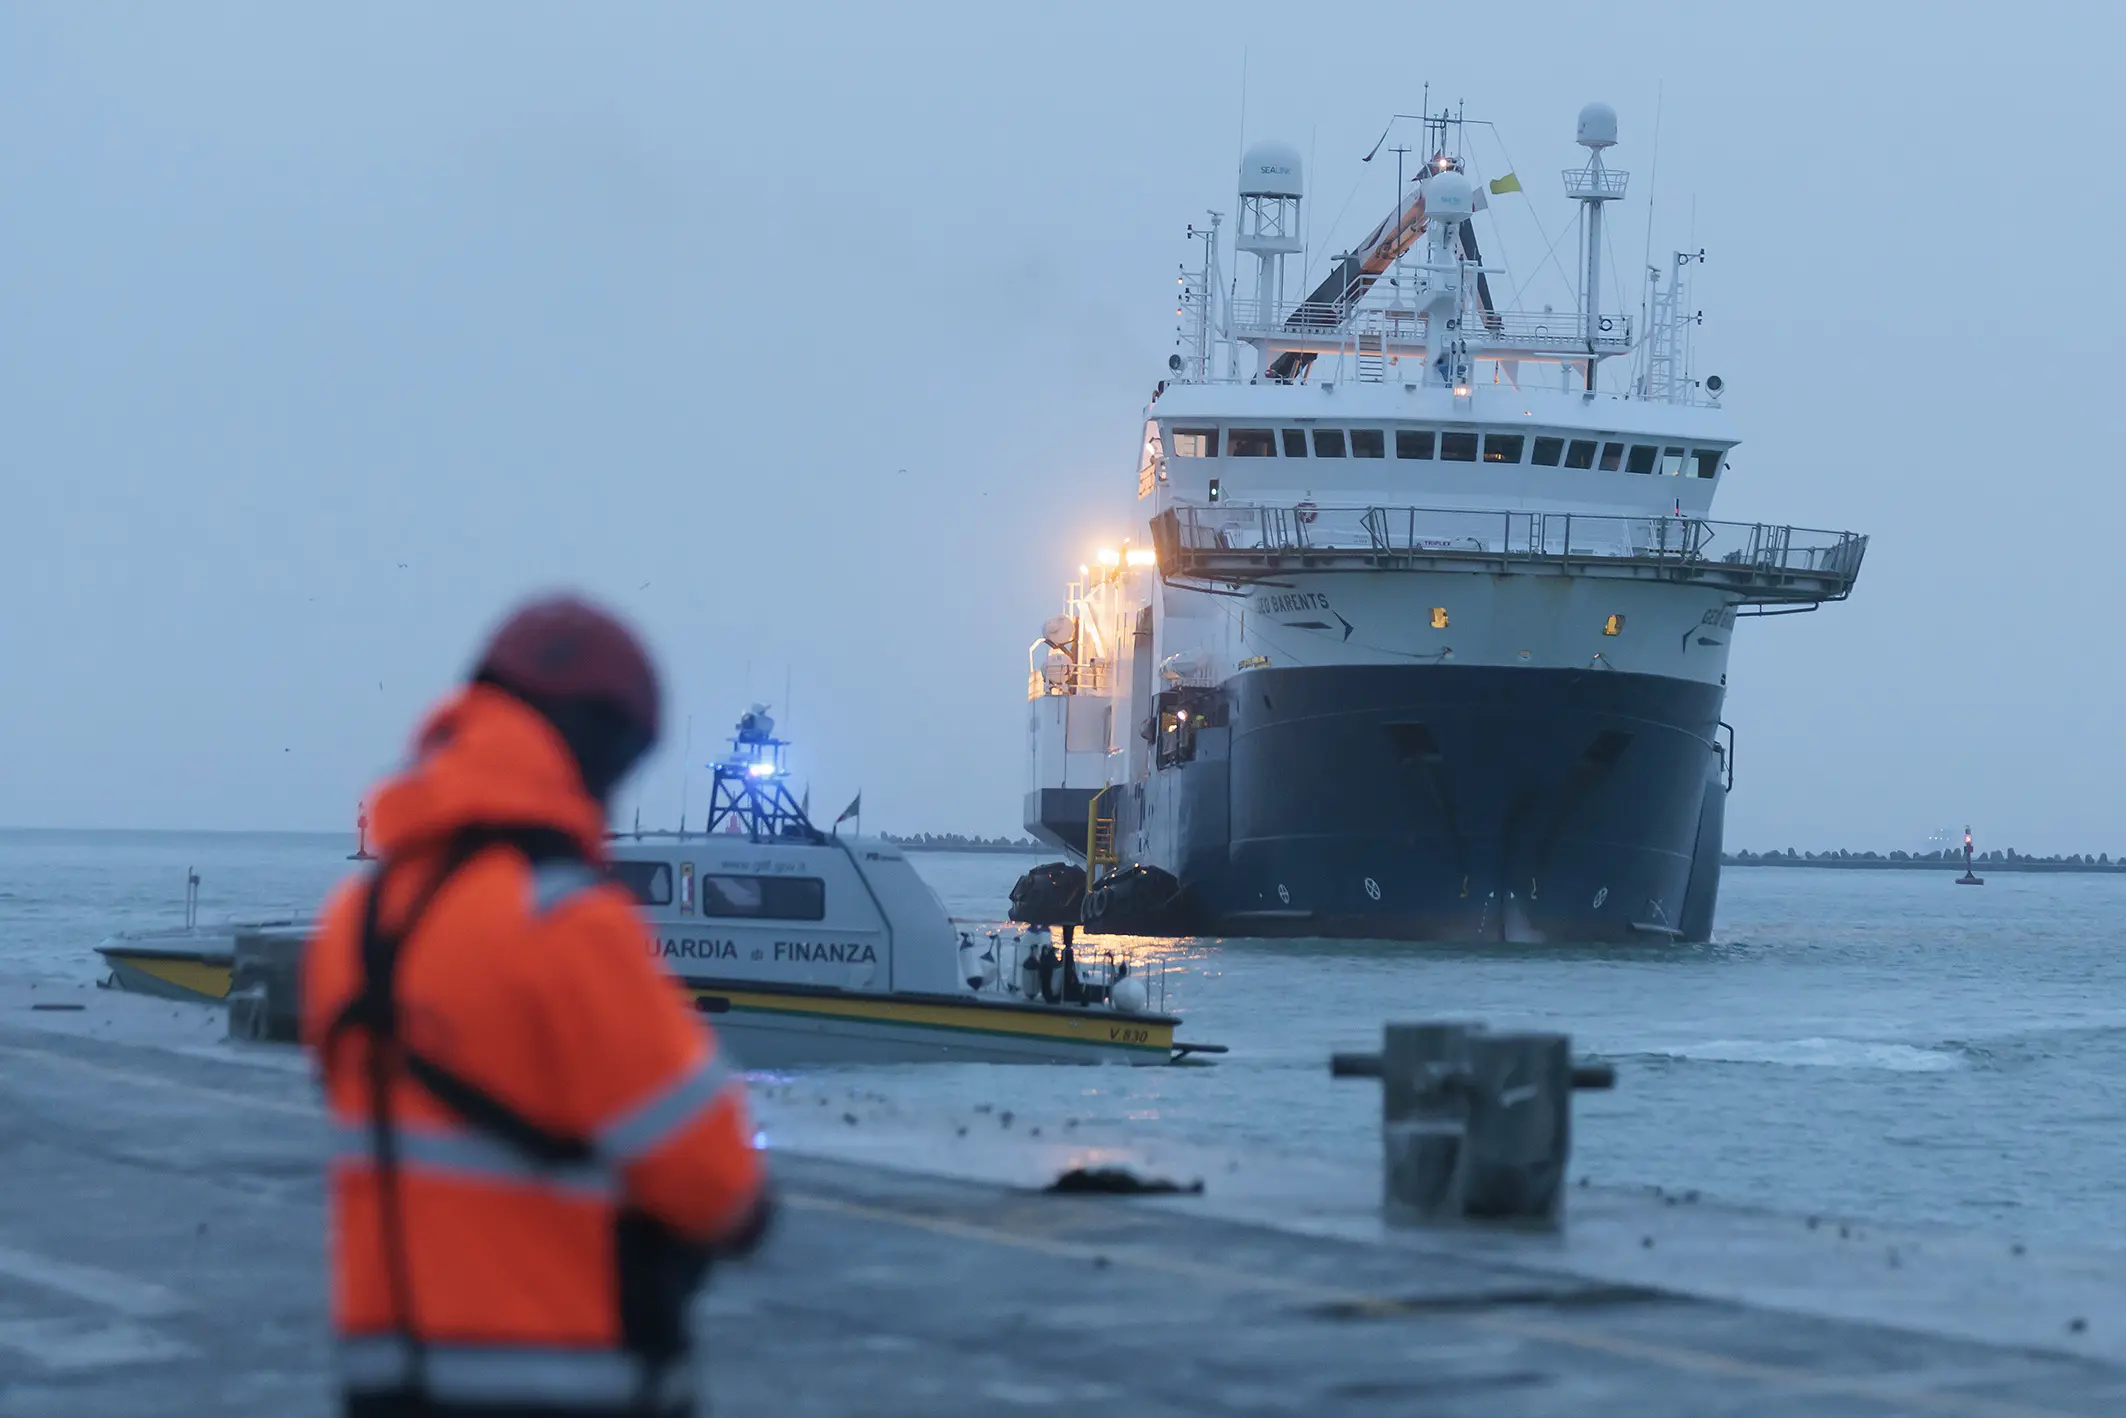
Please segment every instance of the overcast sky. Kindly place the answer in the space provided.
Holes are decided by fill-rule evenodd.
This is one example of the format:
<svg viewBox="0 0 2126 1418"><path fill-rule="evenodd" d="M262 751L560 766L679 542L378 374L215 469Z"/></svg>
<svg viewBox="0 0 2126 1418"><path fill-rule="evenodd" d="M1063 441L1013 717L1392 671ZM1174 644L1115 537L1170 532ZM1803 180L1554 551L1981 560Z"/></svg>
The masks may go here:
<svg viewBox="0 0 2126 1418"><path fill-rule="evenodd" d="M1228 210L1242 138L1281 137L1309 155L1314 248L1354 239L1385 210L1386 182L1359 162L1389 113L1449 97L1496 123L1528 191L1499 217L1562 230L1574 113L1595 97L1617 106L1634 197L1614 222L1627 275L1639 262L1660 117L1655 245L1702 244L1700 372L1723 373L1744 437L1716 515L1868 531L1874 539L1856 598L1814 615L1741 624L1726 711L1740 739L1730 847L1903 846L1971 820L1985 846L2126 852L2120 705L2126 502L2111 346L2121 331L2118 12L2107 6L1571 5L1345 10L1342 24L1292 5L836 8L724 4L102 5L0 4L0 822L17 825L336 828L511 598L540 586L582 586L637 618L668 666L674 735L640 785L647 820L676 816L683 774L750 698L793 701L799 767L830 816L860 785L875 829L1016 831L1026 646L1087 550L1128 530L1138 411L1172 344L1171 282L1189 220ZM1508 228L1505 253L1522 275L1543 252Z"/></svg>

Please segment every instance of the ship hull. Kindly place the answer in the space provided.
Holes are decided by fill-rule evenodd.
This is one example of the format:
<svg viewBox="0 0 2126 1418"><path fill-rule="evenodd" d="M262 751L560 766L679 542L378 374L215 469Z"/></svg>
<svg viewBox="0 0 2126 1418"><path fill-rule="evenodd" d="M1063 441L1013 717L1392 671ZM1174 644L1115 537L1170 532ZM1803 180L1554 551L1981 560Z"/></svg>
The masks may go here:
<svg viewBox="0 0 2126 1418"><path fill-rule="evenodd" d="M1611 671L1429 665L1261 669L1230 681L1225 852L1179 875L1195 926L1210 934L1470 942L1583 943L1705 940L1717 891L1722 795L1716 739L1724 690L1714 683Z"/></svg>

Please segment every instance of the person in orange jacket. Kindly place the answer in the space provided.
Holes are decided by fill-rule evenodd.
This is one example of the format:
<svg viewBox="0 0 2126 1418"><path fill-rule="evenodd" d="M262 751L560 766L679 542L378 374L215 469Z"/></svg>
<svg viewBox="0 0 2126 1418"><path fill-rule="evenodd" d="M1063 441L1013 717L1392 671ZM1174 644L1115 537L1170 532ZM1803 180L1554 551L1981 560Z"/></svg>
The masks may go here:
<svg viewBox="0 0 2126 1418"><path fill-rule="evenodd" d="M468 684L434 710L418 732L411 765L372 796L377 866L341 885L302 966L302 1036L315 1055L334 1132L329 1194L337 1363L344 1414L570 1418L694 1412L686 1311L714 1255L743 1253L760 1240L771 1205L740 1079L656 959L632 900L603 870L607 798L658 737L659 695L655 670L635 636L604 611L565 597L523 606L493 635Z"/></svg>

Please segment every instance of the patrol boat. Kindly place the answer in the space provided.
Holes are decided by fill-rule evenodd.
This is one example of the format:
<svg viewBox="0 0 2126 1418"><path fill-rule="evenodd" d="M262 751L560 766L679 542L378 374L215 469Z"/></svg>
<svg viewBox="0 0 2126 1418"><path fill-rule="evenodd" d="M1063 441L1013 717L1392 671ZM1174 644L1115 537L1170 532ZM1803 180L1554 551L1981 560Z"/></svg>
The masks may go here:
<svg viewBox="0 0 2126 1418"><path fill-rule="evenodd" d="M1740 618L1810 610L1850 594L1867 545L1864 535L1709 520L1738 441L1718 376L1693 372L1692 251L1649 268L1640 321L1602 304L1604 206L1624 197L1628 177L1603 159L1618 137L1614 110L1590 103L1577 121L1584 165L1564 171L1565 196L1582 205L1578 309L1502 308L1477 235L1499 198L1523 190L1510 171L1482 183L1463 157L1461 117L1427 118L1423 164L1378 225L1300 299L1287 298L1305 185L1296 151L1263 143L1242 157L1234 245L1254 270L1222 274L1219 214L1191 229L1203 259L1179 276L1177 349L1143 414L1128 538L1090 557L1029 650L1026 827L1070 856L1028 876L1014 893L1013 918L1118 932L1536 942L1705 941L1714 921L1726 795L1734 783L1733 729L1722 720L1730 641Z"/></svg>
<svg viewBox="0 0 2126 1418"><path fill-rule="evenodd" d="M1154 1064L1224 1049L1174 1040L1178 1019L1163 1011L1163 970L1151 956L1057 945L1047 930L963 932L899 849L879 839L840 836L817 828L788 788L787 750L764 706L755 705L739 722L726 757L712 765L711 804L704 830L616 834L608 842L611 875L632 893L650 924L652 947L714 1024L735 1057L748 1068L920 1061ZM202 928L190 894L185 930L111 938L98 947L116 986L181 998L219 1000L227 996L237 935L255 932L310 934L310 921Z"/></svg>

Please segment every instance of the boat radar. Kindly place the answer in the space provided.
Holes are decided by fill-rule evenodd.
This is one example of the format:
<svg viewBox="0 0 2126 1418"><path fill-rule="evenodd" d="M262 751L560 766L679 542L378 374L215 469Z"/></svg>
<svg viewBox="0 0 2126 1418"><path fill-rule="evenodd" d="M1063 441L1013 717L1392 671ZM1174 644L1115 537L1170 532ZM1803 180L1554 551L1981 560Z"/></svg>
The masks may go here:
<svg viewBox="0 0 2126 1418"><path fill-rule="evenodd" d="M766 705L756 703L741 717L729 742L733 748L724 758L710 765L713 775L706 830L711 833L745 834L754 842L771 839L794 839L813 842L825 841L825 835L810 823L806 810L788 789L786 758L787 742L774 736L775 725Z"/></svg>

